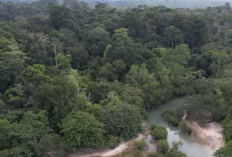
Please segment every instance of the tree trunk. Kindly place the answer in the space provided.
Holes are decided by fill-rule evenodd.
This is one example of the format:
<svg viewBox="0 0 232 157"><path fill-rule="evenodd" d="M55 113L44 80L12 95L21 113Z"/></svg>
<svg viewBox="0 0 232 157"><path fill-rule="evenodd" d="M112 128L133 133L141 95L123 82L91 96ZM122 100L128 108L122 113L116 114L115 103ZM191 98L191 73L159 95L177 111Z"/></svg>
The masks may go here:
<svg viewBox="0 0 232 157"><path fill-rule="evenodd" d="M57 66L57 58L56 60L57 51L55 42L53 42L53 48L55 55L55 66Z"/></svg>

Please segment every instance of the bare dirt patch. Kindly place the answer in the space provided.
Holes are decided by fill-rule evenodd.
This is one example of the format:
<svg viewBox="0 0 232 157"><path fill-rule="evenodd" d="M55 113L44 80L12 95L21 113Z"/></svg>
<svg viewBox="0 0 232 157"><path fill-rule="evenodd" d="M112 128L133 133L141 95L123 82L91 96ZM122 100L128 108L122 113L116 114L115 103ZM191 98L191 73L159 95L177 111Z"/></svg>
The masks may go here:
<svg viewBox="0 0 232 157"><path fill-rule="evenodd" d="M207 123L205 127L202 127L196 122L188 120L185 120L187 125L192 128L194 134L200 138L209 145L213 147L216 151L217 150L221 147L224 146L222 131L222 129L221 125L215 122L213 122Z"/></svg>

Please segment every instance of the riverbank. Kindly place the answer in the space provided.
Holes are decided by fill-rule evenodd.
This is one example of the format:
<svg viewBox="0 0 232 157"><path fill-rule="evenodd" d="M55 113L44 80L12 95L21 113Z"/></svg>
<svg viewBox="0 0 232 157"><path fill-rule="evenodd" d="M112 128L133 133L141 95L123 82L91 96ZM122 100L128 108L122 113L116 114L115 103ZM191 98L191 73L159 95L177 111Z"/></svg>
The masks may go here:
<svg viewBox="0 0 232 157"><path fill-rule="evenodd" d="M134 143L140 141L145 140L149 134L149 130L150 126L147 122L144 122L144 132L140 134L135 138L128 141L122 142L115 148L113 149L107 148L103 149L93 150L79 152L73 153L67 156L68 157L120 157L123 155L127 155L131 156L133 154L134 148Z"/></svg>
<svg viewBox="0 0 232 157"><path fill-rule="evenodd" d="M196 122L188 120L185 120L187 125L192 128L194 134L204 141L207 145L211 146L214 150L218 150L219 148L224 146L222 131L222 129L221 125L215 122L211 122L206 124L205 127L202 127Z"/></svg>
<svg viewBox="0 0 232 157"><path fill-rule="evenodd" d="M116 148L112 149L106 149L93 151L92 153L88 153L82 152L74 153L67 156L69 157L116 157L118 154L120 157L121 153L122 153L126 151L127 149L131 149L132 148L134 143L138 141L144 140L146 138L146 134L140 134L138 137L133 139L126 142L124 142L120 144Z"/></svg>

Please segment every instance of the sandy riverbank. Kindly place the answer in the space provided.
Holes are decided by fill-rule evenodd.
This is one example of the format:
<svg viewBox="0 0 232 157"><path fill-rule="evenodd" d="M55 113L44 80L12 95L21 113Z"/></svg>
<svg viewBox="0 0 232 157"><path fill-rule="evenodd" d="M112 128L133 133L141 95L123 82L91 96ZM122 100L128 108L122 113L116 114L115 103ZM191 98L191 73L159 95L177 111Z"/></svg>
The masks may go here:
<svg viewBox="0 0 232 157"><path fill-rule="evenodd" d="M101 150L90 153L74 153L69 155L68 157L112 157L117 155L123 152L127 149L131 147L132 147L134 142L140 141L146 138L146 135L145 134L141 134L136 138L131 140L124 143L119 144L119 146L114 149L109 149Z"/></svg>
<svg viewBox="0 0 232 157"><path fill-rule="evenodd" d="M215 122L213 122L207 123L205 127L203 127L199 126L199 124L193 121L186 120L187 125L192 128L194 134L200 138L209 145L213 147L216 151L217 150L221 147L224 146L222 131L222 129L221 125Z"/></svg>

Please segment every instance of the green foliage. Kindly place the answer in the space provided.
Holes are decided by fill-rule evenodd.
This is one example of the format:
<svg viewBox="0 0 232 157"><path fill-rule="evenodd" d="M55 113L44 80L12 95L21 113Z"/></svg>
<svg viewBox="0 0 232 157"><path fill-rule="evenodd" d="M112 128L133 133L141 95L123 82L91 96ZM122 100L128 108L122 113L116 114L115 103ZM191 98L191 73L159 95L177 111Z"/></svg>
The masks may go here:
<svg viewBox="0 0 232 157"><path fill-rule="evenodd" d="M36 131L41 138L43 134L47 132L48 128L48 122L47 115L46 111L41 110L36 114L31 111L28 111L24 113L24 115L21 120L21 123L31 125L35 130L36 128Z"/></svg>
<svg viewBox="0 0 232 157"><path fill-rule="evenodd" d="M159 140L157 146L157 152L159 153L166 154L168 152L169 148L168 143L166 139L165 140L163 139L164 140Z"/></svg>
<svg viewBox="0 0 232 157"><path fill-rule="evenodd" d="M148 153L147 157L163 157L163 154L155 152L150 152L152 153Z"/></svg>
<svg viewBox="0 0 232 157"><path fill-rule="evenodd" d="M163 38L165 45L169 46L167 47L172 47L172 48L182 43L183 41L183 35L180 29L177 28L173 26L168 26L170 27L166 27L164 30Z"/></svg>
<svg viewBox="0 0 232 157"><path fill-rule="evenodd" d="M97 120L94 116L87 113L81 111L77 111L68 115L67 117L62 120L61 131L63 135L62 140L63 138L63 144L64 148L72 150L76 150L77 148L84 147L84 148L89 147L99 147L103 142L103 134L104 130L103 129L103 124Z"/></svg>
<svg viewBox="0 0 232 157"><path fill-rule="evenodd" d="M141 125L143 120L140 112L138 108L135 106L121 102L119 98L118 97L113 95L109 95L107 100L105 100L107 104L104 107L100 115L100 119L105 125L105 127L106 133L122 139L127 140L137 135L141 130L142 132L142 127Z"/></svg>
<svg viewBox="0 0 232 157"><path fill-rule="evenodd" d="M46 74L46 69L44 65L36 64L34 64L34 65L26 67L23 72L23 74L26 80L31 83L35 86L37 86L43 82L45 82L51 80L51 78L47 75Z"/></svg>
<svg viewBox="0 0 232 157"><path fill-rule="evenodd" d="M154 124L151 125L151 130L156 129L154 128L160 127L158 125Z"/></svg>
<svg viewBox="0 0 232 157"><path fill-rule="evenodd" d="M143 157L143 154L141 150L135 149L134 152L134 156L137 157Z"/></svg>
<svg viewBox="0 0 232 157"><path fill-rule="evenodd" d="M121 140L125 140L135 137L142 129L141 124L147 117L147 110L154 108L175 97L185 95L189 96L188 102L180 107L176 113L172 111L164 111L163 116L170 124L177 125L177 120L183 116L183 110L186 110L188 116L194 120L207 122L212 121L223 121L223 131L225 140L228 145L218 151L221 155L228 153L232 139L231 130L232 89L231 85L232 71L231 56L232 32L230 26L232 22L230 5L193 10L183 9L170 9L163 6L142 6L121 10L106 4L99 3L94 7L89 7L84 3L78 0L64 0L62 5L56 0L39 0L31 3L0 2L0 115L0 156L39 157L51 151L64 155L66 151L74 150L83 147L94 147L109 146L113 149ZM167 139L167 132L165 128L153 125L151 133L154 138L163 140ZM179 144L174 144L169 151L164 151L167 157L176 156L184 157L185 155L178 150ZM185 124L180 123L184 130L190 131ZM161 149L165 142L160 142ZM137 154L142 155L138 149Z"/></svg>
<svg viewBox="0 0 232 157"><path fill-rule="evenodd" d="M181 145L182 145L184 144L180 141L181 142L173 142L172 145L173 145L169 150L167 154L166 153L165 157L174 157L172 156L179 157L186 157L188 156L184 153L178 150L179 149Z"/></svg>
<svg viewBox="0 0 232 157"><path fill-rule="evenodd" d="M54 6L50 8L49 12L51 25L53 26L53 28L57 29L69 27L73 27L74 21L72 20L74 15L73 16L74 10L71 9L65 6Z"/></svg>
<svg viewBox="0 0 232 157"><path fill-rule="evenodd" d="M24 115L24 117L28 120L23 120L19 123L12 123L10 124L8 120L4 119L0 120L1 143L0 155L3 156L9 157L14 156L24 157L26 156L30 157L35 156L40 156L42 155L42 151L41 146L38 142L38 141L41 137L42 133L45 133L46 120L44 121L40 121L40 119L38 119L33 116L38 116L41 114L36 115L30 112L29 112ZM29 113L31 115L30 116L34 117L33 119L28 119Z"/></svg>
<svg viewBox="0 0 232 157"><path fill-rule="evenodd" d="M38 87L35 92L34 96L32 97L36 102L36 106L40 109L46 110L49 114L49 119L53 127L55 128L60 119L64 118L67 114L71 113L71 111L84 110L90 103L87 99L85 94L81 92L81 88L78 84L77 77L72 75L65 75L67 76L62 76L55 79L53 82L49 83L45 83Z"/></svg>
<svg viewBox="0 0 232 157"><path fill-rule="evenodd" d="M107 46L110 42L109 32L100 27L98 27L91 29L87 29L85 32L84 39L83 39L86 43L86 49L90 52L91 56L95 57L98 56L103 56L103 52ZM89 46L90 45L92 46Z"/></svg>
<svg viewBox="0 0 232 157"><path fill-rule="evenodd" d="M231 126L232 122L232 116L230 115L228 115L224 120L222 124L223 128L224 128L223 132L225 141L228 142L231 140L232 140L232 134L231 129L232 131L232 124Z"/></svg>
<svg viewBox="0 0 232 157"><path fill-rule="evenodd" d="M0 92L3 92L9 87L9 83L10 84L18 79L19 76L24 67L25 55L26 54L21 51L20 51L18 46L15 42L4 37L0 37L0 76L1 74L0 83Z"/></svg>
<svg viewBox="0 0 232 157"><path fill-rule="evenodd" d="M24 92L24 88L21 84L18 84L14 85L15 86L9 88L5 91L4 96L5 97L7 101L5 101L9 104L11 104L11 107L14 108L22 108L25 103Z"/></svg>
<svg viewBox="0 0 232 157"><path fill-rule="evenodd" d="M224 51L220 51L208 50L201 55L198 60L198 64L199 68L206 70L206 72L215 76L216 77L221 77L223 74L224 70L226 67L225 65L230 62L229 57L229 55Z"/></svg>
<svg viewBox="0 0 232 157"><path fill-rule="evenodd" d="M64 55L60 53L56 55L55 58L58 64L57 65L59 69L64 70L70 70L71 68L71 55Z"/></svg>
<svg viewBox="0 0 232 157"><path fill-rule="evenodd" d="M137 143L136 141L134 145L135 149L142 150L146 145L147 147L147 143L144 141L138 141Z"/></svg>
<svg viewBox="0 0 232 157"><path fill-rule="evenodd" d="M185 132L189 134L193 133L192 132L192 128L191 128L187 125L185 121L181 121L179 124L179 127Z"/></svg>
<svg viewBox="0 0 232 157"><path fill-rule="evenodd" d="M226 146L221 148L214 153L214 155L215 157L226 156L231 156L232 152L232 148L231 150L232 145L232 141L229 141Z"/></svg>
<svg viewBox="0 0 232 157"><path fill-rule="evenodd" d="M165 127L160 126L156 126L156 127L152 129L150 133L152 137L156 139L157 140L162 140L167 139L167 135L168 133Z"/></svg>
<svg viewBox="0 0 232 157"><path fill-rule="evenodd" d="M176 117L176 116L175 112L169 109L165 109L167 110L163 110L162 115L167 122L172 125L177 126L178 126L179 122Z"/></svg>
<svg viewBox="0 0 232 157"><path fill-rule="evenodd" d="M118 146L118 144L120 141L121 140L117 137L110 135L109 135L103 140L105 141L105 145L110 147L111 148L116 148L114 147Z"/></svg>

